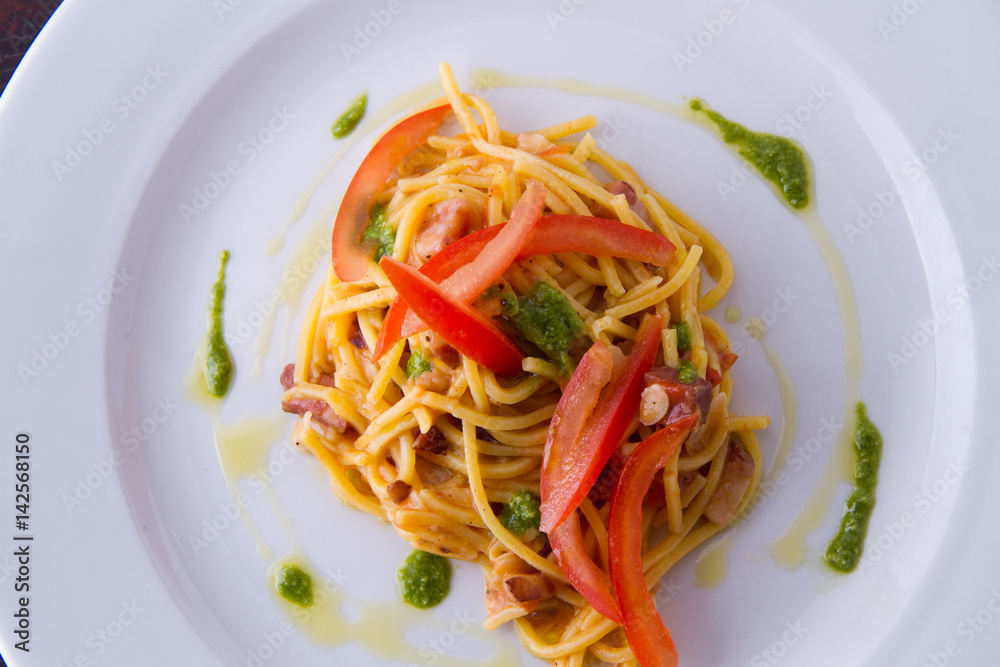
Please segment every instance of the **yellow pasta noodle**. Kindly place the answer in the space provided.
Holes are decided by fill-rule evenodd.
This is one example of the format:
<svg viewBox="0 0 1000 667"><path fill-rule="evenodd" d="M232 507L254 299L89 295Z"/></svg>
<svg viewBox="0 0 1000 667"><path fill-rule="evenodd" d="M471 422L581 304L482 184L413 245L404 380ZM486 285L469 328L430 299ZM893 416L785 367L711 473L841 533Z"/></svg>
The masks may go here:
<svg viewBox="0 0 1000 667"><path fill-rule="evenodd" d="M441 67L442 84L457 123L445 123L389 178L374 199L384 206L394 245L387 256L418 267L436 251L473 231L506 223L531 181L545 190L543 216L565 214L603 218L627 225L634 233L665 237L673 256L664 266L575 250L517 260L471 304L525 351L520 374L505 378L452 347L444 333L427 329L391 344L377 361L372 352L398 292L374 261L360 280L343 283L332 270L306 314L293 369L282 375L284 409L300 415L292 440L316 457L329 474L332 489L343 502L388 521L415 548L475 563L484 571L489 629L511 622L529 651L555 665L584 665L593 660L632 666L639 664L622 628L593 609L562 570L545 534L532 527L517 534L501 520L501 508L518 494L539 495L549 427L574 369L587 348L604 343L620 368L636 340L642 322L653 315L663 318L654 368L644 377L638 412L578 512L584 551L607 576L612 557L608 526L614 478L638 443L670 421L697 412L697 425L653 481L643 519L643 571L650 591L681 557L733 521L756 493L763 465L754 430L767 427L767 417L730 415L733 355L724 331L705 311L717 304L733 281L732 263L718 240L646 182L626 163L597 148L590 133L598 119L588 115L521 135L504 131L486 100L462 92L447 65ZM505 308L534 289L544 282L581 322L572 345L558 358L520 336ZM712 285L703 291L701 276L711 276Z"/></svg>

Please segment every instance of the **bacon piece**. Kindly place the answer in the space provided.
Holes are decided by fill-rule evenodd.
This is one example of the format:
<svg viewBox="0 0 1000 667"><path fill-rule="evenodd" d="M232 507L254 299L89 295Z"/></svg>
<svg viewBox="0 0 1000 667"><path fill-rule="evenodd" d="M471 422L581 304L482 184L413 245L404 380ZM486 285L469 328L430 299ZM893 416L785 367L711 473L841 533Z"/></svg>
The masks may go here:
<svg viewBox="0 0 1000 667"><path fill-rule="evenodd" d="M519 603L532 602L548 598L554 596L554 587L550 579L541 573L533 574L518 574L504 578L504 588L511 598Z"/></svg>
<svg viewBox="0 0 1000 667"><path fill-rule="evenodd" d="M731 521L752 480L754 469L754 461L736 442L730 441L729 448L719 484L715 492L704 510L704 516L714 523L721 525L726 525Z"/></svg>
<svg viewBox="0 0 1000 667"><path fill-rule="evenodd" d="M461 356L459 352L440 336L432 331L428 330L425 334L425 339L428 343L428 347L431 353L451 369L455 369L461 364Z"/></svg>
<svg viewBox="0 0 1000 667"><path fill-rule="evenodd" d="M342 433L346 430L347 424L343 417L338 414L325 401L309 398L294 398L282 401L282 408L284 412L295 414L304 414L308 412L312 413L312 420Z"/></svg>
<svg viewBox="0 0 1000 667"><path fill-rule="evenodd" d="M570 151L568 146L554 144L545 137L536 133L519 133L517 136L517 149L539 156L544 156L557 153L565 153Z"/></svg>
<svg viewBox="0 0 1000 667"><path fill-rule="evenodd" d="M449 245L466 235L470 230L479 230L482 226L480 214L467 199L456 197L434 204L416 232L411 253L411 264L420 265Z"/></svg>
<svg viewBox="0 0 1000 667"><path fill-rule="evenodd" d="M361 331L356 319L351 322L348 336L350 343L356 348L360 350L367 349L367 343Z"/></svg>
<svg viewBox="0 0 1000 667"><path fill-rule="evenodd" d="M423 433L417 436L413 444L413 450L424 451L431 454L443 454L448 448L448 443L442 432L433 425L427 433Z"/></svg>
<svg viewBox="0 0 1000 667"><path fill-rule="evenodd" d="M637 216L647 224L650 220L648 212L644 204L640 201L634 188L626 181L618 180L605 184L604 187L610 194L615 195L623 194L626 198L628 205ZM613 212L611 216L601 216L616 218Z"/></svg>
<svg viewBox="0 0 1000 667"><path fill-rule="evenodd" d="M738 358L738 355L728 350L718 346L716 350L719 360L720 366L722 371L725 371L732 367L732 366Z"/></svg>
<svg viewBox="0 0 1000 667"><path fill-rule="evenodd" d="M713 384L705 379L699 377L690 383L682 383L679 379L679 372L675 369L665 366L656 366L646 373L644 379L644 389L656 384L663 386L669 398L669 408L664 416L658 423L667 424L699 411L702 419L707 415L712 399Z"/></svg>
<svg viewBox="0 0 1000 667"><path fill-rule="evenodd" d="M290 390L294 384L294 378L295 364L291 363L285 366L280 376L280 383L284 390Z"/></svg>

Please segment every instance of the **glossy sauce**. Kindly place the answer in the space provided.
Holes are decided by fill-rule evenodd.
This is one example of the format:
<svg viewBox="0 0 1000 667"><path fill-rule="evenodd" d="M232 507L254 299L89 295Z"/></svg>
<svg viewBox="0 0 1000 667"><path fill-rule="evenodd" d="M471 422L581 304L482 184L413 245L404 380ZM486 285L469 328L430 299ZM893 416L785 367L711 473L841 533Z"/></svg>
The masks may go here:
<svg viewBox="0 0 1000 667"><path fill-rule="evenodd" d="M704 589L713 589L719 586L725 579L728 568L727 561L728 553L732 545L732 533L727 532L721 537L708 544L699 554L694 566L695 576L695 584Z"/></svg>

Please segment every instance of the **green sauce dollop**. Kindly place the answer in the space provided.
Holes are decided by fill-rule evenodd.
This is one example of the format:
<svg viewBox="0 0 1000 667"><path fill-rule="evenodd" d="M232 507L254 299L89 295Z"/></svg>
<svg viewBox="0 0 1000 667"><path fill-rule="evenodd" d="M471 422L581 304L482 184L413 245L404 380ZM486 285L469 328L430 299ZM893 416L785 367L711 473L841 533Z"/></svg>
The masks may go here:
<svg viewBox="0 0 1000 667"><path fill-rule="evenodd" d="M518 299L518 307L511 317L511 322L520 333L549 357L560 364L564 368L569 368L570 361L568 351L574 340L584 332L584 325L567 300L558 290L547 283L538 281L528 293Z"/></svg>
<svg viewBox="0 0 1000 667"><path fill-rule="evenodd" d="M508 503L504 505L500 518L501 524L511 532L520 536L530 529L538 529L540 525L540 499L527 489L520 489L515 491Z"/></svg>
<svg viewBox="0 0 1000 667"><path fill-rule="evenodd" d="M679 321L674 327L676 334L676 343L678 352L687 352L691 350L691 334L690 325L685 321Z"/></svg>
<svg viewBox="0 0 1000 667"><path fill-rule="evenodd" d="M449 592L452 571L450 561L442 556L422 551L416 550L405 560L403 567L397 572L397 582L403 600L413 606L420 608L430 608L440 603Z"/></svg>
<svg viewBox="0 0 1000 667"><path fill-rule="evenodd" d="M431 365L422 350L418 349L411 353L406 365L406 377L411 379L431 370Z"/></svg>
<svg viewBox="0 0 1000 667"><path fill-rule="evenodd" d="M737 146L739 154L752 164L765 178L775 185L789 205L795 209L805 208L809 202L809 175L805 156L802 150L789 139L771 134L751 131L737 123L730 121L714 110L705 108L700 100L690 100L689 105L692 110L704 113L719 129L725 142Z"/></svg>
<svg viewBox="0 0 1000 667"><path fill-rule="evenodd" d="M372 208L369 218L369 222L361 236L362 241L373 241L376 246L374 259L376 263L385 255L391 255L394 249L396 230L389 224L385 205L377 204Z"/></svg>
<svg viewBox="0 0 1000 667"><path fill-rule="evenodd" d="M842 519L840 531L829 544L825 559L833 568L843 572L853 571L860 561L870 518L875 504L875 490L882 451L883 439L878 429L868 418L865 405L859 401L856 406L857 422L854 438L854 445L857 456L855 468L855 487L846 502L846 511Z"/></svg>
<svg viewBox="0 0 1000 667"><path fill-rule="evenodd" d="M313 604L313 596L311 576L296 566L285 564L278 572L275 581L276 590L286 600L298 606L307 608Z"/></svg>
<svg viewBox="0 0 1000 667"><path fill-rule="evenodd" d="M229 256L228 250L222 250L219 255L220 263L217 279L212 288L209 315L209 329L207 337L207 348L204 369L204 374L208 391L213 396L222 398L226 393L230 385L233 371L233 361L223 333L222 312L222 306L225 293L225 271Z"/></svg>
<svg viewBox="0 0 1000 667"><path fill-rule="evenodd" d="M699 377L697 369L693 362L689 360L682 360L679 365L678 370L678 377L679 381L686 384L690 384L696 381Z"/></svg>
<svg viewBox="0 0 1000 667"><path fill-rule="evenodd" d="M331 135L335 138L339 139L347 136L355 129L365 113L367 105L367 91L363 91L359 96L354 99L345 111L334 123L331 128Z"/></svg>

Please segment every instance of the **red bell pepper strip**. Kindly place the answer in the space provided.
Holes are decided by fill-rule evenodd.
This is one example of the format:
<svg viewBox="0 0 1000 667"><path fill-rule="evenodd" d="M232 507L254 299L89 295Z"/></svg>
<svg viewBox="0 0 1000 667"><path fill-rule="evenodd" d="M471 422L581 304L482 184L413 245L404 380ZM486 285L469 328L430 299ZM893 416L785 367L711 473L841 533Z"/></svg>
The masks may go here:
<svg viewBox="0 0 1000 667"><path fill-rule="evenodd" d="M574 512L552 532L547 535L554 554L561 568L573 586L595 610L619 625L624 622L617 603L611 593L608 580L604 573L588 555L584 546L580 522L577 512Z"/></svg>
<svg viewBox="0 0 1000 667"><path fill-rule="evenodd" d="M635 343L625 362L615 369L575 447L571 463L557 469L555 465L543 466L541 473L541 531L549 533L557 527L576 509L583 497L587 494L614 451L620 443L632 419L638 410L644 375L652 366L658 350L663 317L657 314L648 317L641 323ZM568 384L559 404L569 400L570 388ZM547 438L546 448L551 447Z"/></svg>
<svg viewBox="0 0 1000 667"><path fill-rule="evenodd" d="M434 258L422 267L421 272L464 303L471 303L494 281L507 270L529 238L541 215L546 192L543 186L536 181L530 181L525 191L513 209L508 222L489 229L495 229L475 253L449 254L451 260L432 265ZM379 334L373 353L373 360L377 360L400 339L410 336L427 328L425 324L417 317L397 298L390 308ZM439 256L455 244L451 244L434 257ZM444 270L434 268L443 266Z"/></svg>
<svg viewBox="0 0 1000 667"><path fill-rule="evenodd" d="M540 486L542 532L551 533L556 526L552 512L553 498L566 493L566 486L573 483L574 477L580 475L589 462L583 458L588 453L581 450L578 443L600 397L601 391L611 378L613 367L612 356L606 344L597 340L584 355L568 382L551 419L543 452Z"/></svg>
<svg viewBox="0 0 1000 667"><path fill-rule="evenodd" d="M646 584L642 563L642 519L644 498L657 471L666 465L687 434L696 425L697 415L690 415L656 432L640 444L627 460L620 474L611 503L609 522L609 565L613 585L620 607L627 638L641 667L678 667L678 655L670 633L660 618Z"/></svg>
<svg viewBox="0 0 1000 667"><path fill-rule="evenodd" d="M432 329L453 347L479 364L502 376L513 376L522 370L521 362L524 356L514 343L485 315L473 307L460 301L414 268L384 255L379 264L393 286L414 312Z"/></svg>
<svg viewBox="0 0 1000 667"><path fill-rule="evenodd" d="M464 303L471 303L507 270L531 235L543 209L546 191L538 181L531 181L515 206L508 221L495 237L486 244L472 261L461 266L440 283L443 290L451 294ZM401 337L407 337L427 328L412 312L406 315L401 328Z"/></svg>
<svg viewBox="0 0 1000 667"><path fill-rule="evenodd" d="M552 417L543 455L541 495L543 502L553 493L552 487L562 479L563 471L576 465L576 447L580 434L599 399L601 390L610 380L613 367L612 356L605 343L597 341L585 354L571 377ZM622 621L618 606L610 592L609 584L602 571L585 551L578 515L574 510L560 525L548 533L549 541L560 567L576 590L600 613L620 625Z"/></svg>
<svg viewBox="0 0 1000 667"><path fill-rule="evenodd" d="M662 266L670 265L675 248L669 240L659 234L607 219L577 215L551 215L540 218L516 259L523 259L534 255L564 252L582 252L597 257L610 256L636 260ZM461 267L474 260L507 223L503 223L471 234L447 246L422 266L419 271L436 282L441 282ZM373 359L377 360L403 337L402 325L408 309L398 297L386 316L373 352Z"/></svg>
<svg viewBox="0 0 1000 667"><path fill-rule="evenodd" d="M370 212L376 197L393 171L405 156L426 142L427 138L434 133L451 109L447 103L417 113L405 118L385 133L376 143L360 165L345 193L334 224L332 240L332 257L333 269L339 279L348 282L357 280L363 277L372 258L374 247L360 242L361 236L368 224Z"/></svg>

